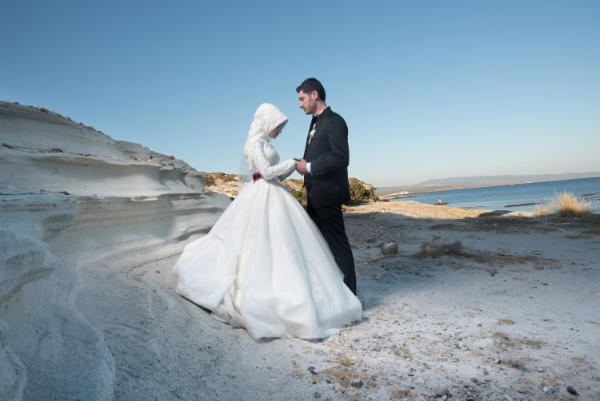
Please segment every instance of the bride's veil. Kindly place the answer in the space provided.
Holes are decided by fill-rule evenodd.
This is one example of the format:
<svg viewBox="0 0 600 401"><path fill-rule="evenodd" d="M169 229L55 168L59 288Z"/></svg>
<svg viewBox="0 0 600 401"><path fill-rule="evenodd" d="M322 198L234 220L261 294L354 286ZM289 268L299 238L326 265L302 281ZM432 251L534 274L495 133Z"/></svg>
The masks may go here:
<svg viewBox="0 0 600 401"><path fill-rule="evenodd" d="M287 117L275 106L268 103L264 103L259 106L254 115L243 150L243 158L240 167L240 171L238 183L238 195L244 190L245 186L253 181L252 174L249 170L249 166L252 158L252 151L256 142L263 140L271 141L269 134L271 130L275 129L278 124L287 124Z"/></svg>
<svg viewBox="0 0 600 401"><path fill-rule="evenodd" d="M243 190L245 186L251 182L252 178L249 172L248 168L248 164L245 158L246 157L243 157L240 164L239 173L237 192L238 196Z"/></svg>

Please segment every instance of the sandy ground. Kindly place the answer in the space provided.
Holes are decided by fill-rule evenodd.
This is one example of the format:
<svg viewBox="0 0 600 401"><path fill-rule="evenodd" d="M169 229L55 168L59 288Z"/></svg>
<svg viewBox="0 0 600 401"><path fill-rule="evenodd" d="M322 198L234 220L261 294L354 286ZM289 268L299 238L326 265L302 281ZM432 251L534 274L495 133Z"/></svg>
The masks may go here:
<svg viewBox="0 0 600 401"><path fill-rule="evenodd" d="M80 286L72 298L86 320L101 331L115 362L114 400L393 400L397 399L514 400L600 400L600 225L595 218L580 220L559 220L551 216L533 218L521 215L481 216L482 212L405 202L380 202L346 209L345 218L357 265L359 295L364 307L364 320L318 343L288 338L256 343L241 329L232 329L214 320L207 312L176 295L172 266L185 244L196 238L135 250L79 265ZM398 255L382 255L380 244L395 240L399 246ZM49 245L62 249L59 240Z"/></svg>

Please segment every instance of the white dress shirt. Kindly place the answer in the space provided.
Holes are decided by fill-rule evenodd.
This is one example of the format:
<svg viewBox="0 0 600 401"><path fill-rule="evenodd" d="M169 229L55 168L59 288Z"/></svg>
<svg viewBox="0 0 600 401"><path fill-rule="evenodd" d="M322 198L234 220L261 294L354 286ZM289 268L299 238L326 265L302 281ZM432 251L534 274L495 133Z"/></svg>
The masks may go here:
<svg viewBox="0 0 600 401"><path fill-rule="evenodd" d="M309 174L312 174L311 169L311 162L308 162L306 165L306 169ZM320 111L314 114L313 113L313 117L318 117L328 106L326 107ZM316 129L316 122L315 125L313 128L314 129ZM310 144L310 140L309 138L309 142Z"/></svg>

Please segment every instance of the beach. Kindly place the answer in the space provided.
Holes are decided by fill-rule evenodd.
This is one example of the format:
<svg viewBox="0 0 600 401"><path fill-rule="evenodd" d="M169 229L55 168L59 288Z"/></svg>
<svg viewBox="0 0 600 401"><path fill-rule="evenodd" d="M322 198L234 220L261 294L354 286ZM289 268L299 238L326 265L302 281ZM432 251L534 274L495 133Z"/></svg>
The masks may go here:
<svg viewBox="0 0 600 401"><path fill-rule="evenodd" d="M173 267L185 245L206 234L230 203L235 185L227 180L227 196L205 185L205 176L174 156L155 152L139 144L115 140L100 131L45 109L0 101L0 163L2 167L0 209L0 398L8 400L307 400L600 400L600 221L598 213L576 218L428 205L414 201L365 203L344 207L346 228L356 261L359 297L364 307L363 319L319 342L288 338L254 342L243 329L233 329L177 294Z"/></svg>
<svg viewBox="0 0 600 401"><path fill-rule="evenodd" d="M413 202L402 205L380 202L348 208L345 218L357 265L359 296L364 308L363 320L318 343L291 338L255 343L243 329L233 329L213 319L208 312L176 295L172 268L184 244L194 239L123 253L82 265L75 301L86 320L101 333L114 360L113 398L118 399L305 400L309 399L356 400L435 399L480 400L543 400L597 399L600 392L600 346L596 340L600 335L600 227L597 221L557 221L550 217L502 216L478 217L485 212L424 205ZM400 252L396 255L382 255L380 244L396 240ZM566 388L573 388L580 396L571 395ZM448 246L458 241L463 247Z"/></svg>

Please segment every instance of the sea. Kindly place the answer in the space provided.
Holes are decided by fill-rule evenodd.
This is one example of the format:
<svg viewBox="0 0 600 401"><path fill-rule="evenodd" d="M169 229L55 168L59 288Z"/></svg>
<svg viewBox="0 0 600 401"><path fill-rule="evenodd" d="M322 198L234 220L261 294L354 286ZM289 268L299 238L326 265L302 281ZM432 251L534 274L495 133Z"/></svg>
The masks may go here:
<svg viewBox="0 0 600 401"><path fill-rule="evenodd" d="M592 201L592 210L596 213L600 212L600 177L595 178L573 179L567 180L539 182L478 188L462 189L410 194L405 197L393 200L398 201L413 200L427 204L436 204L441 202L449 206L465 208L499 210L522 211L533 211L542 206L549 208L558 194L566 191L574 194L584 200Z"/></svg>

